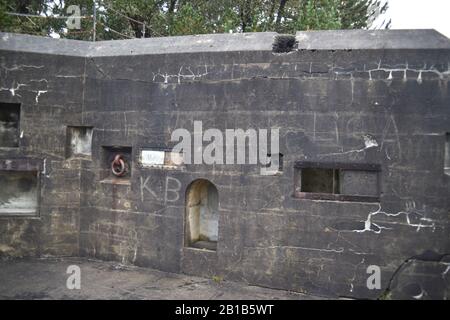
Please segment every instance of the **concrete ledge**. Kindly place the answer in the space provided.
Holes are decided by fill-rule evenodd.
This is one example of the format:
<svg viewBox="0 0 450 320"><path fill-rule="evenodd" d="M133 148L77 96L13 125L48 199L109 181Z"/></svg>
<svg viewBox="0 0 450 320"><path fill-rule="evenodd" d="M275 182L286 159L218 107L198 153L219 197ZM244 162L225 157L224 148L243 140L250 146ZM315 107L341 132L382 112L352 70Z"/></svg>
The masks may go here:
<svg viewBox="0 0 450 320"><path fill-rule="evenodd" d="M0 50L43 53L47 54L96 57L99 56L117 56L185 53L215 52L250 51L272 51L272 44L276 33L272 32L266 32L262 33L216 34L152 38L121 40L114 40L93 42L64 39L58 39L21 34L5 33L0 33Z"/></svg>
<svg viewBox="0 0 450 320"><path fill-rule="evenodd" d="M123 40L114 40L93 42L64 39L56 39L22 34L0 33L0 50L7 51L29 52L86 57L110 56L149 55L184 53L258 51L272 51L272 44L277 33L271 32L255 33L215 34ZM381 50L392 49L450 49L450 40L435 30L332 30L328 31L303 31L295 33L299 50L344 50L349 49L356 50L377 49Z"/></svg>
<svg viewBox="0 0 450 320"><path fill-rule="evenodd" d="M0 51L12 51L23 52L40 53L58 55L78 56L83 57L88 53L92 42L66 39L57 39L46 37L36 36L23 34L5 33L0 33Z"/></svg>
<svg viewBox="0 0 450 320"><path fill-rule="evenodd" d="M435 30L431 29L426 29L420 30L338 30L316 31L300 31L296 33L296 38L298 42L298 49L315 50L346 50L391 49L450 49L450 40Z"/></svg>
<svg viewBox="0 0 450 320"><path fill-rule="evenodd" d="M187 36L166 37L139 39L102 41L95 43L90 49L89 56L133 55L154 54L189 53L208 52L254 51L272 51L272 45L276 32L264 32L262 33L246 33L224 34L191 35Z"/></svg>

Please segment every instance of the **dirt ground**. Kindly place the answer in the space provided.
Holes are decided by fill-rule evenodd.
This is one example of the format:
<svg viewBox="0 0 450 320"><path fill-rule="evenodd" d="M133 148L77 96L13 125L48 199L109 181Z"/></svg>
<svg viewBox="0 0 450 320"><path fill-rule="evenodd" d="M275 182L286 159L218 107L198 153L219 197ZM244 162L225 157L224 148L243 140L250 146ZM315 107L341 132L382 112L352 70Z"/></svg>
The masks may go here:
<svg viewBox="0 0 450 320"><path fill-rule="evenodd" d="M116 263L90 260L79 258L47 258L43 259L27 259L0 261L0 299L131 299L135 300L148 299L228 299L301 300L322 299L318 297L285 291L246 285L246 284L227 281L220 281L192 276L168 273L150 269L131 266L124 266ZM80 266L80 289L68 289L66 284L67 280L71 275L67 273L67 268L72 265Z"/></svg>

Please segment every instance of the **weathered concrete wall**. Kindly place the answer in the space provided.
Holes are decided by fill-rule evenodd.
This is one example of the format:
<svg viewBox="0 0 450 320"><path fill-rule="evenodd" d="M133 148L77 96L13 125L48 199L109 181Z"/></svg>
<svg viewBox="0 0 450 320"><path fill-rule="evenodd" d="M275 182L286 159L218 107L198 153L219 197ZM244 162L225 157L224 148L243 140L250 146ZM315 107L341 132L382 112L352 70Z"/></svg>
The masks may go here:
<svg viewBox="0 0 450 320"><path fill-rule="evenodd" d="M448 91L450 52L449 40L432 31L380 31L374 32L297 33L298 50L277 55L271 51L274 34L221 35L81 44L61 41L60 55L55 54L57 40L41 40L48 45L43 48L35 37L13 35L3 36L0 102L22 103L20 127L23 132L19 149L0 149L2 158L31 157L41 159L39 218L0 217L0 253L7 255L81 255L202 276L217 276L258 285L333 296L380 297L390 287L393 297L418 297L417 285L425 292L420 297L446 297L449 291L448 278L450 177L444 173L446 132L450 132L450 97ZM181 168L145 167L140 165L140 149L171 149L171 132L179 127L193 130L193 121L202 121L204 129L280 128L280 151L283 155L283 173L264 177L258 165L186 165ZM219 203L219 224L217 250L201 250L185 246L186 190L195 179L207 179L217 187ZM301 167L312 163L316 167L371 167L378 175L346 176L344 189L379 193L378 202L346 201L355 199L316 200L297 197L296 175ZM92 155L71 156L67 126L92 128ZM122 179L110 178L109 164L115 149L124 152L130 167L129 173ZM366 285L369 265L380 265L382 290L369 290ZM434 286L419 276L425 269L433 280L441 276L444 288ZM342 38L330 48L320 38ZM378 183L376 190L366 187ZM21 45L21 37L29 43Z"/></svg>
<svg viewBox="0 0 450 320"><path fill-rule="evenodd" d="M20 104L20 132L17 137L18 147L0 147L1 170L26 170L35 170L39 175L39 207L36 214L29 216L24 212L15 216L0 214L0 256L74 255L78 254L80 186L79 169L81 165L79 160L65 160L65 139L67 123L81 119L84 65L86 60L82 58L35 53L13 52L2 46L0 57L0 102ZM29 158L36 159L32 165L26 163ZM1 185L2 192L8 190L8 185Z"/></svg>

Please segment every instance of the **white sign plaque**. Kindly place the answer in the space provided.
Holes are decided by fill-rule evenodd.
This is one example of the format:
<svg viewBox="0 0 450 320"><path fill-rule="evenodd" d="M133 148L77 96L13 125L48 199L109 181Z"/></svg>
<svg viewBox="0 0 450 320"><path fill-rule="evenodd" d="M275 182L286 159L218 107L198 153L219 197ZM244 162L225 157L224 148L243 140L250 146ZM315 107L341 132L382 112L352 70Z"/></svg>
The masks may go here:
<svg viewBox="0 0 450 320"><path fill-rule="evenodd" d="M164 151L146 150L142 150L141 153L141 162L143 166L162 166L164 165L165 153Z"/></svg>

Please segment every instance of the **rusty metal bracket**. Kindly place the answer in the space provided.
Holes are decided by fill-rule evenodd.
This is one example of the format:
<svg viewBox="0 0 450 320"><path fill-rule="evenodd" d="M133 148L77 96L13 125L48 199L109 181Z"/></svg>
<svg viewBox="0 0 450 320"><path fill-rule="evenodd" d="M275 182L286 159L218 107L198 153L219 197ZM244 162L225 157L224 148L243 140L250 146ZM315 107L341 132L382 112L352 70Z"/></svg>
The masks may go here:
<svg viewBox="0 0 450 320"><path fill-rule="evenodd" d="M125 175L127 171L127 167L126 163L122 154L117 154L111 164L111 168L112 172L115 176L120 177Z"/></svg>

